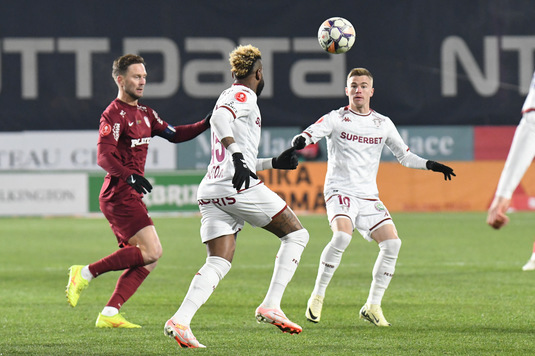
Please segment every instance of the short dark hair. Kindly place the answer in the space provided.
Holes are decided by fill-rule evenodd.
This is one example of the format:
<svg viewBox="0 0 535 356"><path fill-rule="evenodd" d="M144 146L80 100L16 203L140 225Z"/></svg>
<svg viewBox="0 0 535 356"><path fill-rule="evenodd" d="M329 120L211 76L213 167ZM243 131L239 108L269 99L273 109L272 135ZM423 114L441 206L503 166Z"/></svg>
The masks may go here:
<svg viewBox="0 0 535 356"><path fill-rule="evenodd" d="M124 75L127 71L129 66L133 64L145 64L143 57L133 54L126 54L114 60L112 68L112 76L115 80L119 75Z"/></svg>

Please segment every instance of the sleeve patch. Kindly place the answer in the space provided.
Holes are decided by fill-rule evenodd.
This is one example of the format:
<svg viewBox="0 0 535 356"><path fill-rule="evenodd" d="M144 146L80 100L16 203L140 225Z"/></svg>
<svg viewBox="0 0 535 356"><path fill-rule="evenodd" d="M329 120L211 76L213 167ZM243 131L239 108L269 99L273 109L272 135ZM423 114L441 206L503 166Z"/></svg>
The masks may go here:
<svg viewBox="0 0 535 356"><path fill-rule="evenodd" d="M100 129L100 134L103 138L111 133L111 125L110 125L107 123L106 123L102 125Z"/></svg>
<svg viewBox="0 0 535 356"><path fill-rule="evenodd" d="M239 92L235 94L235 99L238 101L243 103L247 101L247 95L243 92Z"/></svg>

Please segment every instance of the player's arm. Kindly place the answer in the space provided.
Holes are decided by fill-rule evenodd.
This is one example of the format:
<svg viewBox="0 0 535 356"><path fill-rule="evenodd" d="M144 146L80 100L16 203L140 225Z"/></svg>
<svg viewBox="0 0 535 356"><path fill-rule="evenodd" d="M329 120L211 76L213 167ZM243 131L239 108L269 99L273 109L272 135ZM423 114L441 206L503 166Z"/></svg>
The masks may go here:
<svg viewBox="0 0 535 356"><path fill-rule="evenodd" d="M210 127L210 122L212 114L211 110L203 119L195 123L191 124L184 125L174 126L167 124L165 128L161 131L155 133L155 135L162 137L173 143L178 143L188 141L196 137Z"/></svg>
<svg viewBox="0 0 535 356"><path fill-rule="evenodd" d="M498 230L509 222L509 218L505 215L510 204L512 195L532 161L535 155L535 114L525 115L516 129L512 144L503 169L493 201L488 211L487 220L487 224Z"/></svg>
<svg viewBox="0 0 535 356"><path fill-rule="evenodd" d="M295 148L291 147L281 153L278 157L268 158L261 158L257 159L256 167L256 171L259 171L269 169L273 169L292 170L297 168L298 164L298 159Z"/></svg>
<svg viewBox="0 0 535 356"><path fill-rule="evenodd" d="M425 159L411 152L409 148L405 143L397 130L392 123L385 143L400 163L405 167L417 169L425 169L443 173L445 180L451 180L451 176L456 176L452 168L441 163L434 161Z"/></svg>
<svg viewBox="0 0 535 356"><path fill-rule="evenodd" d="M295 136L292 140L292 147L297 150L301 150L310 144L316 143L324 137L330 135L332 131L332 124L331 115L336 115L336 111L332 111L332 112L323 116L310 126L301 133Z"/></svg>
<svg viewBox="0 0 535 356"><path fill-rule="evenodd" d="M250 178L251 177L258 179L257 175L249 169L239 146L235 141L232 130L231 123L234 119L234 113L223 107L214 110L211 119L211 124L213 132L225 148L232 156L235 172L232 181L233 186L238 192L244 184L245 189L249 188Z"/></svg>

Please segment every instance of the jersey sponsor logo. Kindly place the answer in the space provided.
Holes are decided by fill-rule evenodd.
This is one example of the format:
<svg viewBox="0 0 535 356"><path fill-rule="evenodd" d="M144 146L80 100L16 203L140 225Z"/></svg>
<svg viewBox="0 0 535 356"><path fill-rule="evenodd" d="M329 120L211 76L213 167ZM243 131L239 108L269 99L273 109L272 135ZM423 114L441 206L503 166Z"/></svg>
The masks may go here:
<svg viewBox="0 0 535 356"><path fill-rule="evenodd" d="M243 103L246 102L247 98L247 95L243 92L239 92L235 94L235 99L238 101Z"/></svg>
<svg viewBox="0 0 535 356"><path fill-rule="evenodd" d="M198 200L198 205L204 205L213 204L217 206L223 206L232 205L236 203L236 199L232 197L224 197L222 198L206 199L202 199Z"/></svg>
<svg viewBox="0 0 535 356"><path fill-rule="evenodd" d="M150 143L151 137L147 137L143 138L137 139L132 139L131 142L131 147L135 147L141 145L147 145Z"/></svg>
<svg viewBox="0 0 535 356"><path fill-rule="evenodd" d="M355 141L359 143L370 144L381 144L382 142L382 138L384 137L365 137L357 135L344 132L343 131L340 135L341 138L350 141Z"/></svg>
<svg viewBox="0 0 535 356"><path fill-rule="evenodd" d="M151 126L150 127L150 122L147 116L144 116L144 120L146 125L150 128Z"/></svg>
<svg viewBox="0 0 535 356"><path fill-rule="evenodd" d="M109 135L111 132L111 126L107 123L105 123L105 124L101 126L100 133L101 136L103 137Z"/></svg>
<svg viewBox="0 0 535 356"><path fill-rule="evenodd" d="M120 134L120 123L115 123L112 130L114 139L117 141L118 141Z"/></svg>

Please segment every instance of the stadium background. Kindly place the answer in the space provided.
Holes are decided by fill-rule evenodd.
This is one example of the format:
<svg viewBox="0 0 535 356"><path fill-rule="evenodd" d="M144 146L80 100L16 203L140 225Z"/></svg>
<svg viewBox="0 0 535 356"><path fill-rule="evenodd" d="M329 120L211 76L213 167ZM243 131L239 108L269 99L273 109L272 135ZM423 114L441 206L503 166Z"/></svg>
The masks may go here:
<svg viewBox="0 0 535 356"><path fill-rule="evenodd" d="M534 68L535 36L532 23L535 13L532 1L475 1L424 2L414 1L349 2L278 1L262 2L238 1L198 1L189 3L174 1L48 2L44 10L33 1L4 2L0 6L0 171L0 215L65 215L97 212L96 200L104 172L95 164L98 118L117 92L110 74L112 60L125 52L138 52L146 58L149 81L143 103L156 109L163 119L177 125L200 119L213 105L220 91L231 83L226 54L239 43L252 43L263 51L267 85L259 101L264 123L260 156L275 155L288 145L292 136L325 113L346 104L343 88L348 69L358 66L369 68L374 75L375 93L371 107L392 118L412 150L421 156L450 163L459 176L446 184L434 173L405 169L385 154L378 181L382 199L392 211L484 211L490 202L514 132ZM152 140L147 172L157 188L146 200L152 212L196 211L195 190L210 156L207 135L177 147L159 139ZM317 151L311 151L296 172L262 172L263 179L299 211L323 212L321 189L325 168L325 146L320 145ZM320 50L315 38L319 24L329 16L343 16L352 22L358 32L355 47L345 55L330 56ZM531 167L514 197L514 209L535 209L534 171Z"/></svg>

